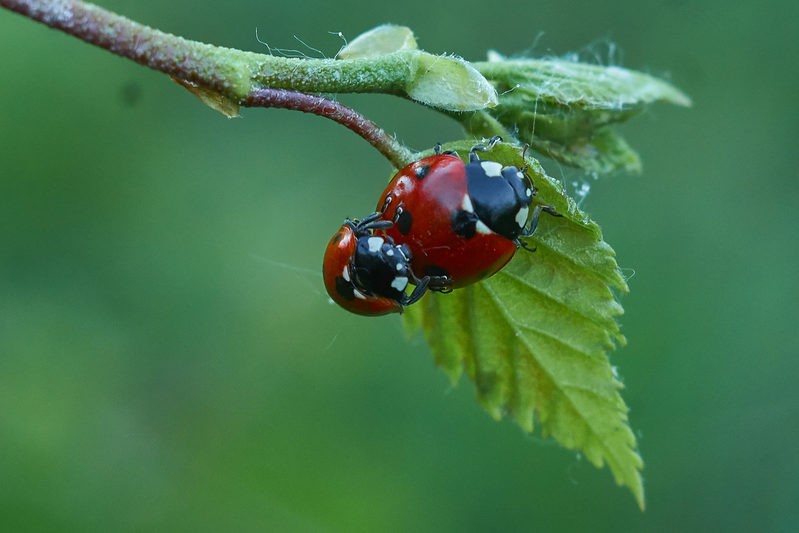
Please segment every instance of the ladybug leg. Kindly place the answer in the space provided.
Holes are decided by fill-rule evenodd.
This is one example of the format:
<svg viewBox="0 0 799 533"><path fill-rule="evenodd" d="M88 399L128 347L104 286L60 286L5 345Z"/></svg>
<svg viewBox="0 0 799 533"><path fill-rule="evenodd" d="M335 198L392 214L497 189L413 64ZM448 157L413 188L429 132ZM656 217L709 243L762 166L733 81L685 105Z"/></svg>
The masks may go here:
<svg viewBox="0 0 799 533"><path fill-rule="evenodd" d="M428 290L440 292L451 292L451 279L446 276L426 276L422 278L417 278L413 276L412 280L416 285L413 291L402 303L404 306L410 305L418 301Z"/></svg>
<svg viewBox="0 0 799 533"><path fill-rule="evenodd" d="M428 288L433 291L438 292L445 293L449 293L453 291L452 284L452 279L447 276L429 276L430 280Z"/></svg>
<svg viewBox="0 0 799 533"><path fill-rule="evenodd" d="M404 202L400 201L395 210L394 214L392 218L392 223L397 224L404 211Z"/></svg>
<svg viewBox="0 0 799 533"><path fill-rule="evenodd" d="M344 223L355 231L356 236L363 236L370 233L375 230L386 229L392 226L394 223L388 220L379 220L383 212L376 212L360 220L353 220L347 219Z"/></svg>
<svg viewBox="0 0 799 533"><path fill-rule="evenodd" d="M523 230L520 235L524 237L529 237L534 233L538 225L541 213L546 212L552 216L561 217L563 216L555 210L554 206L548 205L540 205L536 204L534 208L528 227Z"/></svg>
<svg viewBox="0 0 799 533"><path fill-rule="evenodd" d="M416 280L418 283L411 294L407 298L405 302L402 303L405 305L410 305L416 302L426 293L428 288L429 279L430 278L426 277L421 279Z"/></svg>
<svg viewBox="0 0 799 533"><path fill-rule="evenodd" d="M456 151L452 150L441 151L442 146L440 142L437 142L434 146L434 151L435 155L441 155L442 153L448 155L458 155Z"/></svg>
<svg viewBox="0 0 799 533"><path fill-rule="evenodd" d="M447 293L452 291L452 279L446 275L428 275L420 279L414 278L414 283L420 283L425 279L428 286L428 289L437 292L443 292Z"/></svg>
<svg viewBox="0 0 799 533"><path fill-rule="evenodd" d="M471 163L479 161L479 157L476 153L477 151L484 152L491 150L495 146L497 142L501 141L501 136L497 135L488 140L488 146L482 144L478 144L474 145L470 151L469 158Z"/></svg>
<svg viewBox="0 0 799 533"><path fill-rule="evenodd" d="M520 235L527 237L531 236L537 228L539 222L540 216L542 209L540 205L535 205L529 224Z"/></svg>
<svg viewBox="0 0 799 533"><path fill-rule="evenodd" d="M523 230L520 235L522 237L531 237L536 230L539 222L541 212L546 212L552 216L561 217L563 216L555 210L554 206L548 205L540 205L536 204L534 208L528 227ZM526 250L532 252L536 251L536 247L530 247L524 240L516 239L517 246L520 246Z"/></svg>
<svg viewBox="0 0 799 533"><path fill-rule="evenodd" d="M390 195L387 195L380 209L379 213L384 214L388 207L391 203L393 201L393 197L389 194Z"/></svg>
<svg viewBox="0 0 799 533"><path fill-rule="evenodd" d="M489 139L489 143L488 148L489 150L493 148L496 144L502 140L501 136L497 135L496 135Z"/></svg>
<svg viewBox="0 0 799 533"><path fill-rule="evenodd" d="M362 219L351 219L347 218L344 224L353 229L359 228L372 222L379 218L380 214L379 212L376 212Z"/></svg>
<svg viewBox="0 0 799 533"><path fill-rule="evenodd" d="M541 211L542 211L556 217L563 217L563 215L557 212L554 206L550 205L540 205Z"/></svg>

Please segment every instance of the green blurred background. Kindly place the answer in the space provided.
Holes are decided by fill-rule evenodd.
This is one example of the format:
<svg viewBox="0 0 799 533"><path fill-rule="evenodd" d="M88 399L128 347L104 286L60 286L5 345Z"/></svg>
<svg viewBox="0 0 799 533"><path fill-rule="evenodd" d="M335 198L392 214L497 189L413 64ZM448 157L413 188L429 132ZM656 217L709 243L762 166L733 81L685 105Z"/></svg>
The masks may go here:
<svg viewBox="0 0 799 533"><path fill-rule="evenodd" d="M352 2L108 2L102 5L160 29L217 44L265 52L256 39L316 56L293 36L332 56L341 45L338 30L350 38L381 22L407 24L426 50L483 59L486 49L540 55L580 52L587 61L620 64L668 78L694 98L692 110L658 106L622 129L643 158L644 175L602 177L581 205L599 222L631 279L622 324L630 345L611 356L626 384L624 393L646 465L647 511L640 513L628 492L577 455L505 423L495 423L479 408L468 381L452 389L421 338L406 340L398 317L371 319L352 316L327 303L318 274L323 247L343 217L366 214L390 175L387 163L357 136L322 118L277 110L244 110L243 119L224 120L165 77L6 11L0 14L0 528L9 531L189 530L194 531L796 531L799 526L797 302L797 81L796 2L651 1L621 2L405 2L394 6ZM341 100L356 107L416 150L461 137L455 122L396 97L342 95ZM550 163L549 174L580 183L580 177Z"/></svg>

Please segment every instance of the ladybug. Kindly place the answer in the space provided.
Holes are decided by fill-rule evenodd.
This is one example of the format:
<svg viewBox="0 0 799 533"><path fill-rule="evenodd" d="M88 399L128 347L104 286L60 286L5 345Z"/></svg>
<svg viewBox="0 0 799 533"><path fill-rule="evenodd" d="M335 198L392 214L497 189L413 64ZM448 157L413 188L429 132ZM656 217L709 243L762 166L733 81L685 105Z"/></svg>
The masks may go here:
<svg viewBox="0 0 799 533"><path fill-rule="evenodd" d="M375 234L375 230L387 229L393 222L379 219L381 213L375 213L359 221L347 219L327 245L323 263L323 276L325 287L331 299L342 307L356 314L375 316L404 311L404 307L418 301L426 291L429 283L433 280L440 285L444 282L427 276L420 279L414 275L410 265L412 254L405 244L396 245L390 236ZM416 285L410 295L405 292L410 282Z"/></svg>
<svg viewBox="0 0 799 533"><path fill-rule="evenodd" d="M394 224L380 227L380 233L407 246L412 255L411 265L414 271L431 278L430 290L445 291L475 283L496 273L510 260L520 246L532 251L522 239L534 234L541 211L560 217L551 205L535 205L530 216L531 207L536 191L525 169L479 158L477 152L489 151L501 138L493 137L487 146L479 144L471 149L468 163L464 163L455 152L442 152L436 145L435 154L412 163L399 171L387 186L377 205L381 218Z"/></svg>

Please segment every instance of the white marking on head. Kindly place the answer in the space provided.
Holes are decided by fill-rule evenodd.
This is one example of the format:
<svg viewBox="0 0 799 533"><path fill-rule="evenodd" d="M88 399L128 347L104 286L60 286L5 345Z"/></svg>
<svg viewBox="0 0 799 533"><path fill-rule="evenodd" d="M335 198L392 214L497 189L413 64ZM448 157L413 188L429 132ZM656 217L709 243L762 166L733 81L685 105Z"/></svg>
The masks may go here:
<svg viewBox="0 0 799 533"><path fill-rule="evenodd" d="M532 197L532 190L531 188L527 188L526 191L526 196L528 197Z"/></svg>
<svg viewBox="0 0 799 533"><path fill-rule="evenodd" d="M350 282L351 280L349 273L349 269L348 266L345 265L342 272L342 277L343 277L345 281Z"/></svg>
<svg viewBox="0 0 799 533"><path fill-rule="evenodd" d="M522 171L518 171L516 175L520 180L524 180L524 175Z"/></svg>
<svg viewBox="0 0 799 533"><path fill-rule="evenodd" d="M398 276L394 278L390 286L399 291L404 291L408 284L408 278L403 276Z"/></svg>
<svg viewBox="0 0 799 533"><path fill-rule="evenodd" d="M489 227L485 225L485 223L480 220L479 219L476 223L476 232L482 234L490 234L494 233Z"/></svg>
<svg viewBox="0 0 799 533"><path fill-rule="evenodd" d="M384 242L384 238L373 236L375 237L369 237L368 240L369 251L373 253L379 252Z"/></svg>
<svg viewBox="0 0 799 533"><path fill-rule="evenodd" d="M493 161L481 161L480 164L483 170L487 176L492 177L500 177L502 176L501 172L503 167L500 163Z"/></svg>
<svg viewBox="0 0 799 533"><path fill-rule="evenodd" d="M393 249L389 249L386 251L386 255L388 256L392 256L394 255L394 251Z"/></svg>
<svg viewBox="0 0 799 533"><path fill-rule="evenodd" d="M396 265L396 269L397 271L401 271L404 267L405 266L401 263L397 263Z"/></svg>
<svg viewBox="0 0 799 533"><path fill-rule="evenodd" d="M467 192L464 196L461 206L462 210L467 211L465 212L473 213L474 211L472 203L470 197Z"/></svg>
<svg viewBox="0 0 799 533"><path fill-rule="evenodd" d="M516 215L515 219L520 228L523 228L526 223L529 211L529 207L525 206L520 208Z"/></svg>
<svg viewBox="0 0 799 533"><path fill-rule="evenodd" d="M356 289L353 289L354 296L359 299L363 299L363 300L367 299L365 295Z"/></svg>

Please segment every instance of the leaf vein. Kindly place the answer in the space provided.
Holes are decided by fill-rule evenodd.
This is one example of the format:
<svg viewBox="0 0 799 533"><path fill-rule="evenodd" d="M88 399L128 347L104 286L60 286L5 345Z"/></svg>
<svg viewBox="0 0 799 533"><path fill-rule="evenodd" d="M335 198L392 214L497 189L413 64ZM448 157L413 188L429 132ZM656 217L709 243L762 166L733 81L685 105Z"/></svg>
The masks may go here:
<svg viewBox="0 0 799 533"><path fill-rule="evenodd" d="M569 392L563 388L561 383L556 380L551 369L546 366L540 359L535 357L533 346L529 345L529 340L524 335L518 336L526 347L532 358L535 358L543 372L545 373L554 387L558 389L571 406L575 413L577 413L580 419L594 437L594 439L604 451L603 456L614 472L620 472L625 462L621 457L616 454L616 450L608 445L603 438L605 434L599 431L585 414L579 407L578 404ZM482 283L495 306L510 323L515 323L514 318L507 313L507 308L491 287L486 283ZM623 448L627 453L634 452L628 445Z"/></svg>
<svg viewBox="0 0 799 533"><path fill-rule="evenodd" d="M601 327L606 327L614 324L614 330L619 330L612 318L601 322L597 316L593 317L584 312L580 311L575 308L570 306L565 302L548 293L517 274L502 270L496 275L507 277L533 291L550 302L555 304L569 313L585 319ZM616 315L622 314L618 312Z"/></svg>

